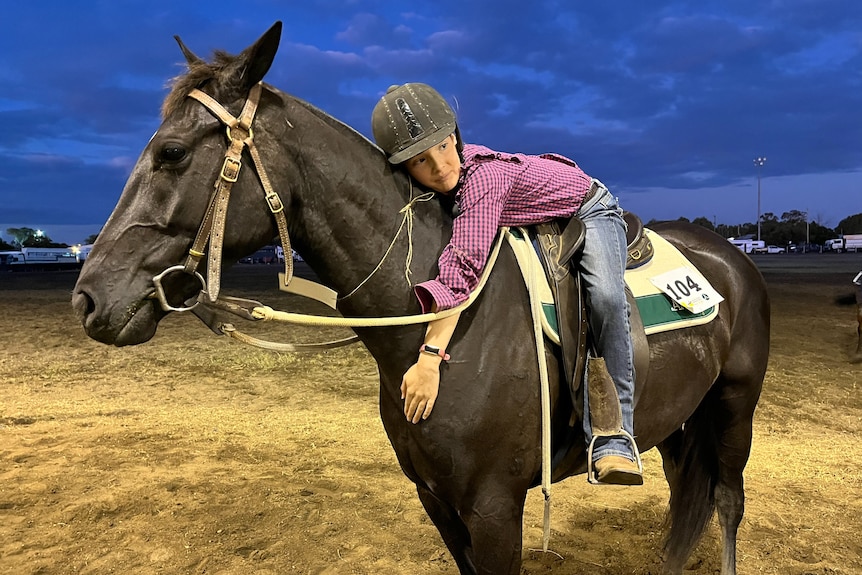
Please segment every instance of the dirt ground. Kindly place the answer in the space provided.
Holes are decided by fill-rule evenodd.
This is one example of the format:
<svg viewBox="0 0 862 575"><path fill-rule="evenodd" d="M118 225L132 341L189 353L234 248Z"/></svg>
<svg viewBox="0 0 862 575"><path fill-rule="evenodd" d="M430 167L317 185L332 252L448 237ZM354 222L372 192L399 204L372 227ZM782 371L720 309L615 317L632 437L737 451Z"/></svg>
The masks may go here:
<svg viewBox="0 0 862 575"><path fill-rule="evenodd" d="M214 336L191 316L175 315L164 320L153 342L120 350L88 340L74 318L69 301L75 272L4 274L0 279L0 571L4 574L395 574L408 573L457 574L457 570L394 458L378 417L376 366L361 345L304 356L272 354ZM847 361L856 336L855 308L835 306L834 297L851 293L850 279L862 268L862 254L758 256L773 299L772 357L755 423L755 443L746 475L747 506L739 537L739 566L741 574L846 575L862 573L862 394L862 365ZM551 553L541 554L542 503L537 490L529 494L524 528L524 574L589 575L658 574L661 525L668 494L656 450L645 454L646 482L642 488L590 487L582 475L555 485L553 493ZM225 279L225 294L253 296L277 307L292 304L275 290L274 268L244 265ZM719 573L720 538L715 521L689 563L690 573ZM284 341L314 341L343 335L267 325L259 334Z"/></svg>

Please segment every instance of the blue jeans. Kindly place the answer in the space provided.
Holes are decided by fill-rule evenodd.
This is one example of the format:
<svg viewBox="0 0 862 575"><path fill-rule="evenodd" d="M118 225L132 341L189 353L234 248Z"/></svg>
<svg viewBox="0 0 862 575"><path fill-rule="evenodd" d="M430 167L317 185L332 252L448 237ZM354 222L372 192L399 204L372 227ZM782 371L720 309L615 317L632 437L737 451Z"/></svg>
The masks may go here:
<svg viewBox="0 0 862 575"><path fill-rule="evenodd" d="M633 351L629 318L630 310L625 291L624 273L627 259L626 227L618 200L601 184L596 194L577 214L586 227L583 254L579 264L583 284L588 300L590 324L599 357L603 357L618 394L621 408L623 429L633 436L633 408L634 392L633 369ZM596 441L593 453L593 462L607 455L618 455L635 460L634 446L623 436L609 438L601 438ZM584 430L589 445L592 435L589 413L587 382L584 380Z"/></svg>

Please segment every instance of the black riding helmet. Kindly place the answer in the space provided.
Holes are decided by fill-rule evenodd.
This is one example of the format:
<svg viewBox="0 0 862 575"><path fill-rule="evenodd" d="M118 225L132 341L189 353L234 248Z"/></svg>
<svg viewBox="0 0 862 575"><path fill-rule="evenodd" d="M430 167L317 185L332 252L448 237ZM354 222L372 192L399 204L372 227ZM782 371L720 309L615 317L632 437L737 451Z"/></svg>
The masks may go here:
<svg viewBox="0 0 862 575"><path fill-rule="evenodd" d="M462 143L454 112L442 96L431 86L421 83L408 83L400 86L394 85L390 87L374 108L372 115L372 130L375 141L389 157L389 163L399 164L437 145L454 132L456 136L458 153L462 151Z"/></svg>

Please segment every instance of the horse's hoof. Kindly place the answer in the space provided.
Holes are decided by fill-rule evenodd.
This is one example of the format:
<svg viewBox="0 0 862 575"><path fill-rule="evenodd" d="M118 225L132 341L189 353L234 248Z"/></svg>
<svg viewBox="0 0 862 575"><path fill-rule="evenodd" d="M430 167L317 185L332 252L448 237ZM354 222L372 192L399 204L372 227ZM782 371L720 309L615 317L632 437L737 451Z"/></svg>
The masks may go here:
<svg viewBox="0 0 862 575"><path fill-rule="evenodd" d="M596 477L596 481L603 484L626 485L643 485L643 478L637 463L621 456L612 455L608 455L595 462L594 466Z"/></svg>

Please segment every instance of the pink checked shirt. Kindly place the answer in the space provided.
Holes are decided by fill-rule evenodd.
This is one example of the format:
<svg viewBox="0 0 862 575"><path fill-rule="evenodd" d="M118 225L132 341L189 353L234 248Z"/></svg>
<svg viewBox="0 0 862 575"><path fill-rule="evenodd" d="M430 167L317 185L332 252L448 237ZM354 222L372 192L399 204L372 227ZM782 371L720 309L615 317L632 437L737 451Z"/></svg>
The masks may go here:
<svg viewBox="0 0 862 575"><path fill-rule="evenodd" d="M578 211L591 185L591 179L570 159L553 153L535 156L497 152L482 146L466 144L463 149L464 161L455 197L460 213L454 218L452 238L441 254L438 262L439 274L437 278L416 285L414 289L424 312L430 311L435 301L439 310L452 308L466 300L471 292L478 284L498 229L503 226L525 226L560 218L570 217Z"/></svg>

